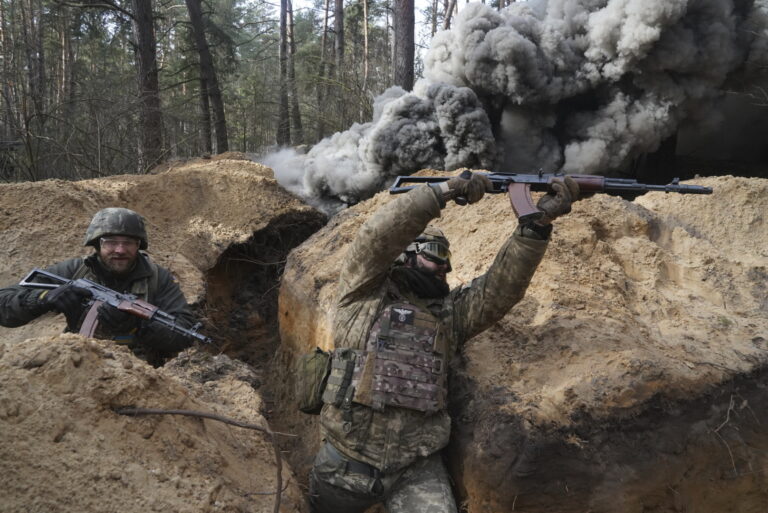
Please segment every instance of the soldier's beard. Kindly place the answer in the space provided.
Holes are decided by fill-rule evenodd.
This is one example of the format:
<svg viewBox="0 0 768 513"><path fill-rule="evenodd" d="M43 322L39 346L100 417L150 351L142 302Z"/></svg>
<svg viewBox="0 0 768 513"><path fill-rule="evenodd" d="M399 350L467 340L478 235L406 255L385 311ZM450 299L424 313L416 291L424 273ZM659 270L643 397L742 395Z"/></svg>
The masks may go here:
<svg viewBox="0 0 768 513"><path fill-rule="evenodd" d="M137 258L123 257L119 258L105 257L100 256L99 259L102 266L107 270L117 275L124 275L129 273L134 269Z"/></svg>

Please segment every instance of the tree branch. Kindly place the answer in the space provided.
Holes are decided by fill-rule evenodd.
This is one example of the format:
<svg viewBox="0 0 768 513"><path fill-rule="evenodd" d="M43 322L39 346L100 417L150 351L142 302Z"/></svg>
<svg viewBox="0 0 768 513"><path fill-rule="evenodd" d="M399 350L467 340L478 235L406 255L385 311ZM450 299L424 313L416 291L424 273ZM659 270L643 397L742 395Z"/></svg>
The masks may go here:
<svg viewBox="0 0 768 513"><path fill-rule="evenodd" d="M134 19L133 14L129 11L108 0L103 0L81 3L64 0L53 0L59 5L72 7L85 9L88 8L100 8L119 12L127 16L131 19Z"/></svg>

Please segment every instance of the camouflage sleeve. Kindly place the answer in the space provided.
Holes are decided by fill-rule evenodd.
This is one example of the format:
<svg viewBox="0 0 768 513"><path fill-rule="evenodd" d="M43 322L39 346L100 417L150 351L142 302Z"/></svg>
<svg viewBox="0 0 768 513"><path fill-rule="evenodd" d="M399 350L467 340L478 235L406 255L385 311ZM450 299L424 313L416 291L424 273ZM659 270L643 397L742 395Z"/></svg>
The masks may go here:
<svg viewBox="0 0 768 513"><path fill-rule="evenodd" d="M152 304L175 318L178 325L184 328L190 328L195 322L195 318L188 303L175 278L168 270L158 266L158 281L157 290L153 297L147 300ZM137 341L141 344L152 348L165 356L169 356L178 352L191 345L191 341L181 335L172 332L157 323L145 322L137 334Z"/></svg>
<svg viewBox="0 0 768 513"><path fill-rule="evenodd" d="M22 326L30 322L47 311L39 304L38 298L42 291L40 290L21 288L18 284L0 289L0 325L11 328Z"/></svg>
<svg viewBox="0 0 768 513"><path fill-rule="evenodd" d="M40 299L46 290L26 288L16 285L0 289L0 325L11 328L25 325L48 311ZM82 258L74 258L49 266L44 270L66 278L71 278L82 263Z"/></svg>
<svg viewBox="0 0 768 513"><path fill-rule="evenodd" d="M452 293L454 304L454 324L458 343L460 344L488 328L503 317L514 305L522 299L533 276L545 252L548 241L531 238L515 233L506 242L500 250L491 266L485 274L473 280L469 285L456 289Z"/></svg>
<svg viewBox="0 0 768 513"><path fill-rule="evenodd" d="M353 302L356 298L381 284L389 268L397 257L424 229L432 219L440 215L441 204L435 191L431 187L424 185L394 199L381 208L361 226L346 254L341 272L338 291L339 305L343 306Z"/></svg>

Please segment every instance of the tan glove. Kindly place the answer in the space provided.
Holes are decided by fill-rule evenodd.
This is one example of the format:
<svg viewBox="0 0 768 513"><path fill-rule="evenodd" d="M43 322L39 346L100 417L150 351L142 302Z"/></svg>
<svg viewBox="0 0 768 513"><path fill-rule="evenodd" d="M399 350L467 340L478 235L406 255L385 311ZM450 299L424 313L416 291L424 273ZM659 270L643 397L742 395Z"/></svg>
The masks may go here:
<svg viewBox="0 0 768 513"><path fill-rule="evenodd" d="M579 187L577 182L571 177L566 175L564 179L558 178L553 178L551 186L552 190L539 199L536 207L544 213L543 217L536 221L538 224L545 225L551 224L554 219L571 211L571 206L573 202L579 199Z"/></svg>
<svg viewBox="0 0 768 513"><path fill-rule="evenodd" d="M493 190L493 183L483 174L473 173L467 170L463 172L458 176L452 177L445 183L448 189L444 194L445 199L453 199L457 204L474 203L480 200L486 192Z"/></svg>

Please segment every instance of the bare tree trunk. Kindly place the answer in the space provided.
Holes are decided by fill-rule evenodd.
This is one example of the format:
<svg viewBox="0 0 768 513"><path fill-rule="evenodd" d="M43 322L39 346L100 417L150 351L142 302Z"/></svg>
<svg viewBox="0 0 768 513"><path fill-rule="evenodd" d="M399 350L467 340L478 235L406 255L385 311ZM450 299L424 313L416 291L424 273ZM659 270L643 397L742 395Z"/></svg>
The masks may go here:
<svg viewBox="0 0 768 513"><path fill-rule="evenodd" d="M42 116L44 115L48 101L48 97L46 89L46 70L45 47L43 43L44 30L43 23L43 7L42 0L38 0L35 5L35 10L36 15L35 34L36 38L35 43L36 56L35 61L36 68L35 70L39 99L39 109L38 113Z"/></svg>
<svg viewBox="0 0 768 513"><path fill-rule="evenodd" d="M58 36L60 48L58 67L58 74L56 82L56 89L54 94L55 102L60 103L67 102L69 98L69 92L70 80L69 80L71 61L71 35L68 30L70 21L69 8L66 6L62 6L58 16L59 32Z"/></svg>
<svg viewBox="0 0 768 513"><path fill-rule="evenodd" d="M44 70L39 68L44 65L44 51L42 47L42 11L42 7L32 0L21 0L20 7L22 36L25 55L26 85L26 93L32 101L33 113L28 111L25 117L28 122L36 125L41 123L44 110L45 99L44 80Z"/></svg>
<svg viewBox="0 0 768 513"><path fill-rule="evenodd" d="M276 143L281 146L286 146L291 144L289 108L287 67L288 51L287 18L288 0L281 0L280 7L279 66L279 99L278 128L276 134Z"/></svg>
<svg viewBox="0 0 768 513"><path fill-rule="evenodd" d="M209 155L213 153L212 140L212 131L210 107L208 88L205 77L200 76L200 112L201 134L201 140L203 151Z"/></svg>
<svg viewBox="0 0 768 513"><path fill-rule="evenodd" d="M345 39L344 30L344 7L343 0L334 0L334 26L335 42L334 46L335 54L335 68L336 90L335 99L339 122L342 127L346 126L345 105L343 88L344 82Z"/></svg>
<svg viewBox="0 0 768 513"><path fill-rule="evenodd" d="M438 4L438 0L433 0L432 4L431 29L431 37L435 35L437 31L437 20Z"/></svg>
<svg viewBox="0 0 768 513"><path fill-rule="evenodd" d="M328 81L326 74L331 75L330 70L327 70L327 46L328 24L330 0L325 0L324 4L323 29L321 37L321 53L320 60L319 79L316 87L318 106L318 116L316 137L318 141L325 137L325 117L327 113L325 102Z"/></svg>
<svg viewBox="0 0 768 513"><path fill-rule="evenodd" d="M222 153L228 151L228 142L227 127L222 96L209 46L205 34L201 0L185 0L188 10L199 57L201 78L205 80L208 95L213 112L214 125L216 138L216 153Z"/></svg>
<svg viewBox="0 0 768 513"><path fill-rule="evenodd" d="M12 39L8 30L9 24L7 20L6 7L4 2L0 1L0 71L3 75L0 79L0 94L5 112L6 122L0 126L0 140L10 142L15 138L12 128L15 117L11 103L12 93L11 78L12 70L11 66L12 62Z"/></svg>
<svg viewBox="0 0 768 513"><path fill-rule="evenodd" d="M334 14L335 52L335 62L337 70L340 74L344 63L344 50L345 46L344 37L344 11L343 0L334 0Z"/></svg>
<svg viewBox="0 0 768 513"><path fill-rule="evenodd" d="M290 50L288 64L288 77L290 90L291 114L292 144L299 145L304 143L304 139L298 94L295 72L295 62L296 46L294 36L294 26L292 6L291 0L288 0L288 28L289 48Z"/></svg>
<svg viewBox="0 0 768 513"><path fill-rule="evenodd" d="M453 13L456 7L456 0L451 0L447 6L443 25L443 29L446 30L450 29L451 19Z"/></svg>
<svg viewBox="0 0 768 513"><path fill-rule="evenodd" d="M368 29L368 0L361 0L363 4L363 26L364 48L364 72L362 90L363 97L367 99L368 95L369 62L369 52ZM361 121L363 116L361 114Z"/></svg>
<svg viewBox="0 0 768 513"><path fill-rule="evenodd" d="M394 77L393 67L395 50L392 34L393 27L390 21L390 15L392 12L392 0L385 0L386 24L386 29L385 33L386 41L386 47L389 51L387 55L387 68L386 70L387 76L393 79Z"/></svg>
<svg viewBox="0 0 768 513"><path fill-rule="evenodd" d="M132 0L133 14L133 22L139 91L141 127L139 150L139 172L145 172L162 161L162 118L156 52L156 42L151 0Z"/></svg>
<svg viewBox="0 0 768 513"><path fill-rule="evenodd" d="M414 27L415 20L414 9L414 0L395 0L394 5L394 43L395 47L394 64L394 84L400 86L407 91L413 90L414 76L414 64L415 50Z"/></svg>

